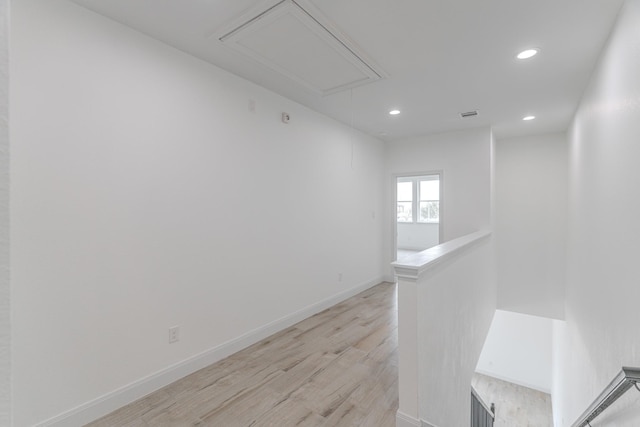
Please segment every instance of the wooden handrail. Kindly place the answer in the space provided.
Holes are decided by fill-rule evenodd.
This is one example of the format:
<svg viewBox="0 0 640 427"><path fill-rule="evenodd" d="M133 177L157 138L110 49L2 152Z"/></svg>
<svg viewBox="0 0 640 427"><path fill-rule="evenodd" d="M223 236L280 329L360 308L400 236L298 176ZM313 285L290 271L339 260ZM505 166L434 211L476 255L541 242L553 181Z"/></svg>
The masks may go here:
<svg viewBox="0 0 640 427"><path fill-rule="evenodd" d="M619 398L628 390L638 383L640 383L640 368L635 368L623 367L621 371L610 383L594 401L584 413L580 417L577 421L572 424L572 427L584 427L586 426Z"/></svg>

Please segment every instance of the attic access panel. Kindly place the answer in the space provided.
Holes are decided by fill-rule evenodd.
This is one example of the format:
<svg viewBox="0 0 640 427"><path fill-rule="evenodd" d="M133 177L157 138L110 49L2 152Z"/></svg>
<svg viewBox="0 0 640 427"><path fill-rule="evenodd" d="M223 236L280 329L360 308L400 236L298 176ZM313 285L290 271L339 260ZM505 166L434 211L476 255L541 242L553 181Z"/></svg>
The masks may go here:
<svg viewBox="0 0 640 427"><path fill-rule="evenodd" d="M228 27L218 37L225 45L238 52L255 60L321 95L326 95L378 80L385 75L368 62L352 43L347 42L335 29L331 30L330 24L319 16L319 12L309 13L313 8L309 3L303 8L300 1L283 0L265 9L247 13Z"/></svg>

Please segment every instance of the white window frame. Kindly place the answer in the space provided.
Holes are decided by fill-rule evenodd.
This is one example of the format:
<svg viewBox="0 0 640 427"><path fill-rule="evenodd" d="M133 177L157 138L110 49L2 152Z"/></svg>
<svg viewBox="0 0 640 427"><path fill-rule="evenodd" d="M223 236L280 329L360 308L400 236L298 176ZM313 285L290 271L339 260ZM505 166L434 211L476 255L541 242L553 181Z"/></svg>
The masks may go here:
<svg viewBox="0 0 640 427"><path fill-rule="evenodd" d="M415 180L411 179L410 177L406 178L401 178L399 177L396 181L396 207L399 202L410 202L412 207L411 210L411 221L399 221L397 218L397 209L396 212L396 222L403 224L412 224L416 222L416 205L415 201L416 197L416 185ZM412 183L412 192L411 197L413 198L409 201L398 201L397 184L400 183L408 182Z"/></svg>
<svg viewBox="0 0 640 427"><path fill-rule="evenodd" d="M414 223L420 225L437 224L439 229L438 233L439 237L438 242L440 245L444 240L444 220L445 211L444 200L446 196L444 193L444 188L445 176L443 170L430 171L413 173L392 173L391 188L392 199L390 204L391 214L391 220L390 225L393 238L393 244L391 247L391 259L395 261L397 258L397 234L398 226L404 224L414 224L407 222L397 222L397 183L399 179L408 177L431 176L439 176L440 190L439 223Z"/></svg>
<svg viewBox="0 0 640 427"><path fill-rule="evenodd" d="M396 206L396 222L400 224L439 224L441 219L440 211L441 205L441 200L421 200L420 197L420 182L425 181L438 180L440 183L440 195L442 192L442 182L440 173L435 174L404 176L397 176L395 182L395 195L394 199ZM399 202L397 199L397 184L404 182L412 182L412 221L397 221L397 203ZM434 201L438 202L439 217L437 221L420 221L420 202L434 202Z"/></svg>

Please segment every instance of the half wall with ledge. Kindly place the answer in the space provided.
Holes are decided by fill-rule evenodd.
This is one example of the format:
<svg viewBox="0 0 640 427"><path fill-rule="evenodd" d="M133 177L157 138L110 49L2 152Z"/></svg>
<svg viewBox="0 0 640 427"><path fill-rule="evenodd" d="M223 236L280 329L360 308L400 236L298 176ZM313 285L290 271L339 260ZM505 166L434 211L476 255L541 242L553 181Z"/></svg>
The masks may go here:
<svg viewBox="0 0 640 427"><path fill-rule="evenodd" d="M471 380L496 309L496 288L493 239L490 231L479 231L442 244L392 263L398 284L399 394L399 407L396 420L396 427L465 427L469 426L471 399L470 394Z"/></svg>

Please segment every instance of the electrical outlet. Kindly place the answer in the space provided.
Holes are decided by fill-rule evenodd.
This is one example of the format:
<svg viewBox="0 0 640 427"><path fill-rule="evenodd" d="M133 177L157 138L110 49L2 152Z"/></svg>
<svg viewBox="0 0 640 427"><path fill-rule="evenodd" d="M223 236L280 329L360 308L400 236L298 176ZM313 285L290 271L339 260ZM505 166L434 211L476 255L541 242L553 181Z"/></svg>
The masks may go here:
<svg viewBox="0 0 640 427"><path fill-rule="evenodd" d="M174 343L179 341L179 335L180 329L179 331L179 326L169 327L169 344Z"/></svg>

